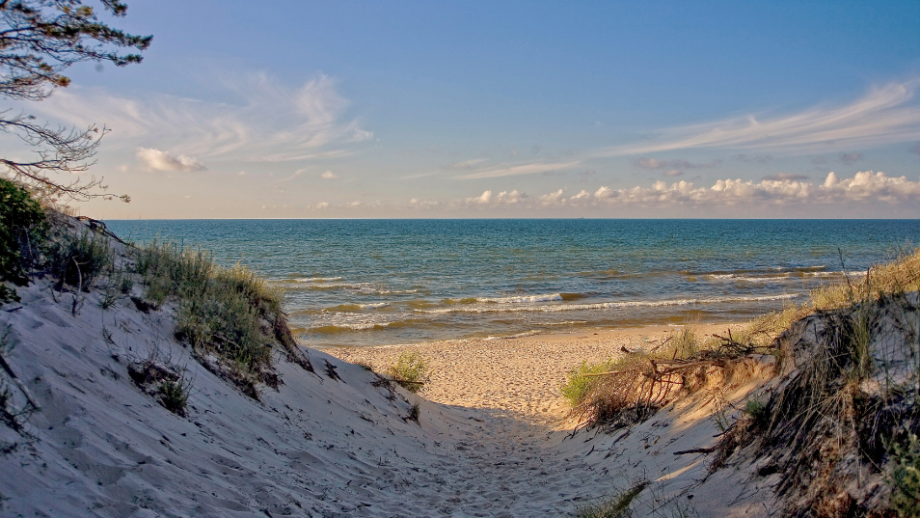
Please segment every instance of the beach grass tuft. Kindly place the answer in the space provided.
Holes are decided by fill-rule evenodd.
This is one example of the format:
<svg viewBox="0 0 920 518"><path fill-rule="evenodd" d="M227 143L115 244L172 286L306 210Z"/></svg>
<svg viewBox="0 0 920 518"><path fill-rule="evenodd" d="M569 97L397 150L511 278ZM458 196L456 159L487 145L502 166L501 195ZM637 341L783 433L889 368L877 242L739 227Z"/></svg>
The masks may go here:
<svg viewBox="0 0 920 518"><path fill-rule="evenodd" d="M397 362L391 366L388 372L394 379L399 384L407 390L414 393L419 391L424 387L423 383L427 379L429 366L426 358L419 353L411 351L405 351L397 358Z"/></svg>

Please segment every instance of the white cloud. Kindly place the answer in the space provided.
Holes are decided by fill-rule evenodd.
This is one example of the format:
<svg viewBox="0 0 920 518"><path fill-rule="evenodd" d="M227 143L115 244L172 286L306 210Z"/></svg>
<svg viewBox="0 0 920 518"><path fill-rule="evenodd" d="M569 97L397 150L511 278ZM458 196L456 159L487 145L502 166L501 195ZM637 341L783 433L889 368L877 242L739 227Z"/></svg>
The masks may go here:
<svg viewBox="0 0 920 518"><path fill-rule="evenodd" d="M472 169L476 165L488 160L484 158L479 159L473 159L454 163L449 165L442 168L448 170L465 169Z"/></svg>
<svg viewBox="0 0 920 518"><path fill-rule="evenodd" d="M729 179L719 179L710 187L695 187L693 183L684 181L668 184L659 180L651 188L635 187L628 189L613 189L605 186L598 189L591 199L583 196L573 197L570 201L624 204L634 203L651 204L734 205L742 203L769 204L809 203L822 204L857 202L879 202L892 204L914 202L920 202L920 181L910 181L905 177L890 177L882 172L857 172L852 178L840 180L834 172L829 173L822 184L815 184L800 175L788 175L784 178L766 178L758 182Z"/></svg>
<svg viewBox="0 0 920 518"><path fill-rule="evenodd" d="M480 179L540 173L577 167L580 163L578 160L573 162L555 163L534 163L510 166L504 166L480 171L463 175L458 178L465 179Z"/></svg>
<svg viewBox="0 0 920 518"><path fill-rule="evenodd" d="M337 174L329 170L327 170L321 174L321 178L328 180L335 180L340 178L341 177Z"/></svg>
<svg viewBox="0 0 920 518"><path fill-rule="evenodd" d="M564 197L564 192L562 188L556 191L539 197L539 203L544 206L558 206L565 205L566 201L567 201Z"/></svg>
<svg viewBox="0 0 920 518"><path fill-rule="evenodd" d="M592 193L586 190L565 198L563 188L534 198L515 191L502 192L495 196L490 189L479 196L463 200L462 205L494 208L513 205L531 209L569 207L598 207L622 205L633 205L671 207L678 205L699 207L736 206L760 207L774 205L819 205L837 204L843 206L854 203L914 204L920 202L920 181L911 181L904 177L890 177L882 172L858 172L851 178L839 179L835 173L829 173L823 183L815 184L802 175L788 174L765 178L759 182L736 179L719 179L709 187L698 187L687 181L668 183L659 179L650 187L639 186L620 189L603 186Z"/></svg>
<svg viewBox="0 0 920 518"><path fill-rule="evenodd" d="M373 133L362 128L359 120L343 118L350 103L338 94L334 80L322 74L296 88L285 86L265 74L252 74L207 85L220 90L208 98L194 99L165 95L126 96L114 94L105 89L77 87L59 91L44 102L30 108L67 125L83 126L96 121L103 121L113 131L106 139L106 150L139 147L168 148L178 153L212 160L255 161L285 161L345 156L350 153L347 148L373 137ZM220 102L211 99L236 97L236 103Z"/></svg>
<svg viewBox="0 0 920 518"><path fill-rule="evenodd" d="M643 154L685 149L721 148L729 149L767 150L795 153L803 153L817 149L880 145L914 141L920 138L920 107L909 104L920 82L920 78L902 83L894 83L874 90L855 102L839 107L818 107L797 114L759 118L753 115L688 126L664 129L656 132L662 136L658 142L633 144L608 148L593 156L618 156Z"/></svg>
<svg viewBox="0 0 920 518"><path fill-rule="evenodd" d="M321 209L319 210L325 209L329 207L329 203L324 201L325 202L321 202L316 205L316 209Z"/></svg>
<svg viewBox="0 0 920 518"><path fill-rule="evenodd" d="M167 152L158 149L148 148L139 148L135 155L148 171L179 171L183 172L200 171L206 169L205 165L193 157L182 155L174 156Z"/></svg>
<svg viewBox="0 0 920 518"><path fill-rule="evenodd" d="M530 199L527 195L517 190L507 191L501 191L495 196L491 190L486 190L481 196L467 198L463 201L465 205L482 206L509 206L522 203Z"/></svg>
<svg viewBox="0 0 920 518"><path fill-rule="evenodd" d="M670 177L682 176L684 173L683 171L675 169L667 171L666 171L663 176Z"/></svg>
<svg viewBox="0 0 920 518"><path fill-rule="evenodd" d="M485 190L481 196L468 198L465 201L469 204L477 204L482 205L489 204L492 199L492 190Z"/></svg>
<svg viewBox="0 0 920 518"><path fill-rule="evenodd" d="M682 159L667 160L651 158L639 158L634 161L636 167L647 169L664 169L662 168L679 169L706 168L715 168L721 166L722 160L714 160L708 163L692 163L686 160Z"/></svg>

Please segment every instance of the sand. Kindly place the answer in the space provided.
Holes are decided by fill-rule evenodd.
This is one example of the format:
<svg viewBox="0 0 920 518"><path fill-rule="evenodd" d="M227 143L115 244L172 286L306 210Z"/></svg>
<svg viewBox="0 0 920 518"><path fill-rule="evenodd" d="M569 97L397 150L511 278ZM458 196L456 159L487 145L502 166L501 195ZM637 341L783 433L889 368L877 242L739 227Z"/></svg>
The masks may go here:
<svg viewBox="0 0 920 518"><path fill-rule="evenodd" d="M0 329L6 349L1 353L40 407L29 411L24 395L0 374L0 385L9 388L8 410L25 412L17 418L21 431L0 423L0 513L4 516L195 517L516 517L568 516L586 505L606 500L640 480L650 484L633 502L634 516L724 516L766 517L776 512L771 489L775 479L754 476L756 466L742 462L711 474L706 452L715 445L720 426L713 416L732 405L737 409L763 379L749 379L677 401L641 424L608 433L597 430L572 431L574 424L561 421L565 410L558 389L567 370L584 360L597 361L619 354L621 348L653 347L675 328L637 328L563 335L328 351L301 349L318 369L311 374L279 354L274 358L283 383L276 389L261 386L259 401L205 369L176 337L175 304L144 313L126 296L109 305L98 288L86 293L54 293L50 279L40 279L19 291L23 302L0 307ZM131 381L127 368L137 362L151 361L180 370L192 385L186 417L171 413ZM424 393L417 395L377 384L375 373L331 355L371 363L381 370L406 348L428 356L435 371ZM699 330L701 334L724 331L725 324ZM326 362L339 374L334 378L326 373Z"/></svg>
<svg viewBox="0 0 920 518"><path fill-rule="evenodd" d="M449 405L486 410L490 413L551 427L565 426L564 420L568 407L559 390L566 381L566 373L583 362L599 362L625 354L622 349L632 350L655 347L684 326L647 326L612 329L599 329L570 334L552 334L504 339L455 340L409 345L394 345L371 347L326 348L322 351L349 362L370 365L376 372L385 373L403 352L412 351L419 353L429 362L431 374L421 394L428 400ZM735 329L742 325L738 323L688 325L699 338L715 334L724 336L728 328Z"/></svg>

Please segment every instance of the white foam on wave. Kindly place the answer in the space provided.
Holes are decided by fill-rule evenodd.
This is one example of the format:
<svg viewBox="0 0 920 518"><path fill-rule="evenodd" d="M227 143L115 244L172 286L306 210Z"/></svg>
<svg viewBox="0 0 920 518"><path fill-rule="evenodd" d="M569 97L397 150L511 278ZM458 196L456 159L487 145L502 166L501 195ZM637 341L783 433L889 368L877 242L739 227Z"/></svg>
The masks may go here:
<svg viewBox="0 0 920 518"><path fill-rule="evenodd" d="M313 283L332 282L342 280L342 277L311 277L309 278L299 278L293 279L293 282L304 283Z"/></svg>
<svg viewBox="0 0 920 518"><path fill-rule="evenodd" d="M389 305L388 303L382 302L383 303L378 303L358 304L358 306L362 309L375 309L385 307Z"/></svg>
<svg viewBox="0 0 920 518"><path fill-rule="evenodd" d="M529 303L555 301L563 300L561 293L554 293L552 294L544 294L524 296L516 296L493 298L483 298L477 299L479 302L488 303L507 304L520 303Z"/></svg>
<svg viewBox="0 0 920 518"><path fill-rule="evenodd" d="M416 309L415 312L432 314L467 313L509 312L555 312L566 311L615 309L635 307L659 307L689 305L729 303L757 302L783 300L799 297L798 293L778 295L745 297L726 297L683 299L675 299L656 301L631 301L585 304L571 304L543 305L512 307L499 307L484 305L476 305L426 310Z"/></svg>

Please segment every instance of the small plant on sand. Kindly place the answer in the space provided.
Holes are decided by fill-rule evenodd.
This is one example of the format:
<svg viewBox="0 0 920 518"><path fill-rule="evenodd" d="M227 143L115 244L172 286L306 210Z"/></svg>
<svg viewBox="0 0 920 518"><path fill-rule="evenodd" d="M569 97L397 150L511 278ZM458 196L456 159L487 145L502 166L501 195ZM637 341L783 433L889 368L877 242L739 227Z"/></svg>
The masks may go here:
<svg viewBox="0 0 920 518"><path fill-rule="evenodd" d="M766 403L758 398L747 399L743 412L752 419L756 426L763 427L767 425L770 417Z"/></svg>
<svg viewBox="0 0 920 518"><path fill-rule="evenodd" d="M603 503L580 509L579 509L574 518L628 518L634 515L631 507L633 500L649 485L649 481L642 481L625 490L618 492L614 497Z"/></svg>
<svg viewBox="0 0 920 518"><path fill-rule="evenodd" d="M920 442L915 434L909 434L907 443L902 445L894 442L891 453L893 467L888 482L892 489L891 498L891 506L901 518L920 516Z"/></svg>
<svg viewBox="0 0 920 518"><path fill-rule="evenodd" d="M165 380L161 382L159 386L160 396L160 401L166 409L180 416L185 416L186 412L187 402L190 394L191 384L184 377L180 377L176 380Z"/></svg>
<svg viewBox="0 0 920 518"><path fill-rule="evenodd" d="M428 374L428 362L420 353L407 351L400 354L395 365L391 366L388 372L395 380L399 384L407 390L414 393L419 391L424 387L423 383Z"/></svg>

